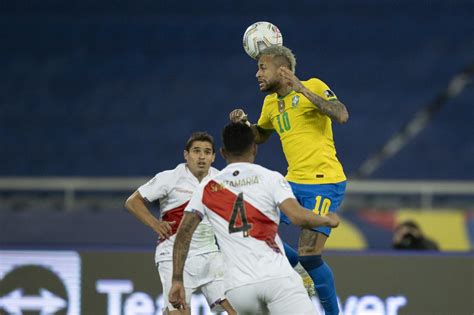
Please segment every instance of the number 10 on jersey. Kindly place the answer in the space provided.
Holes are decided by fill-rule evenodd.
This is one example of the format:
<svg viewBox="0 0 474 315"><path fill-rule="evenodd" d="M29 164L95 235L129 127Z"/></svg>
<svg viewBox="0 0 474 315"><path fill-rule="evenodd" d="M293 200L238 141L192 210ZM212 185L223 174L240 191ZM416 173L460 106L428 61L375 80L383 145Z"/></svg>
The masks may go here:
<svg viewBox="0 0 474 315"><path fill-rule="evenodd" d="M327 198L323 198L322 196L318 195L315 199L316 201L315 206L313 210L313 212L322 216L326 215L328 213L330 205L331 205L331 200Z"/></svg>

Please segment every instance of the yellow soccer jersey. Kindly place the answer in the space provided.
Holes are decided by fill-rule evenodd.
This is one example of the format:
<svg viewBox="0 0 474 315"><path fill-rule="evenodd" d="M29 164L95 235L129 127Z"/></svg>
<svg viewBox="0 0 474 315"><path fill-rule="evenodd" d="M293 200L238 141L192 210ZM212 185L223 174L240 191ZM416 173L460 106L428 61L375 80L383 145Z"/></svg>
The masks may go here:
<svg viewBox="0 0 474 315"><path fill-rule="evenodd" d="M342 166L336 156L336 151L333 138L331 119L323 113L302 94L293 91L280 99L276 93L267 96L264 101L262 112L258 121L258 126L264 129L273 129L279 134L285 156L288 163L288 173L286 177L289 181L302 184L317 184L336 183L346 180ZM312 78L307 81L302 81L303 85L319 96L327 100L338 99L325 83L318 79Z"/></svg>

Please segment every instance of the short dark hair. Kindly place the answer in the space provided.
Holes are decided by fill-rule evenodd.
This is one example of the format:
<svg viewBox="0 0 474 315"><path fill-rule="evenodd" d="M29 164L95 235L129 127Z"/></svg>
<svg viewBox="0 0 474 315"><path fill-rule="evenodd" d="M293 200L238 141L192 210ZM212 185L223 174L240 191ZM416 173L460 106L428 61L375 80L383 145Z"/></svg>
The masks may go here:
<svg viewBox="0 0 474 315"><path fill-rule="evenodd" d="M225 126L222 132L222 141L223 149L227 152L233 155L238 156L242 155L248 151L252 146L255 142L255 137L251 127L243 123L239 122L232 122Z"/></svg>
<svg viewBox="0 0 474 315"><path fill-rule="evenodd" d="M212 145L212 151L215 152L214 138L209 134L206 132L200 131L199 131L192 133L192 134L188 140L185 147L185 149L188 153L195 141L199 141L208 142Z"/></svg>
<svg viewBox="0 0 474 315"><path fill-rule="evenodd" d="M411 220L407 220L400 223L400 224L396 226L395 230L398 230L402 228L403 227L413 228L414 229L421 230L419 226L415 221Z"/></svg>

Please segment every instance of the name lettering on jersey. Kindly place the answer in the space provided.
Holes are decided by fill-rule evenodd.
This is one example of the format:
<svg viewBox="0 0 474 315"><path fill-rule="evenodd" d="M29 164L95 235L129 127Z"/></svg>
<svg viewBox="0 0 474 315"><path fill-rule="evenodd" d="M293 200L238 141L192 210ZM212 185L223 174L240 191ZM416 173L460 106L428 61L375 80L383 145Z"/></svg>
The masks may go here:
<svg viewBox="0 0 474 315"><path fill-rule="evenodd" d="M225 185L224 184L216 183L217 182L213 182L210 184L210 188L211 192L217 192L221 190L225 189Z"/></svg>
<svg viewBox="0 0 474 315"><path fill-rule="evenodd" d="M252 176L246 178L238 179L230 181L224 181L224 185L225 185L236 188L244 186L252 185L257 184L259 183L259 179L258 176Z"/></svg>

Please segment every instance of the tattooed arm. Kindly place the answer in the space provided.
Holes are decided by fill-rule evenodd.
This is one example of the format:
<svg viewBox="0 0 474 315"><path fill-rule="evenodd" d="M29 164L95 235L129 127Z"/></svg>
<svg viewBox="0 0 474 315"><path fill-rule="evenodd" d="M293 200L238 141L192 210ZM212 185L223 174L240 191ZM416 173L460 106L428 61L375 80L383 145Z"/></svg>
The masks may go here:
<svg viewBox="0 0 474 315"><path fill-rule="evenodd" d="M288 198L281 203L279 205L280 210L288 217L293 224L298 225L306 229L311 229L317 227L325 226L329 227L334 228L338 227L340 220L337 214L330 212L323 216L317 215L312 211L301 206L296 199L292 198Z"/></svg>
<svg viewBox="0 0 474 315"><path fill-rule="evenodd" d="M193 233L201 221L201 218L198 214L189 212L185 212L183 219L178 229L173 249L173 275L172 280L183 281L183 271Z"/></svg>
<svg viewBox="0 0 474 315"><path fill-rule="evenodd" d="M257 125L257 124L253 124L250 126L254 134L255 138L255 142L256 144L260 144L266 142L269 138L273 132L273 130L264 129Z"/></svg>
<svg viewBox="0 0 474 315"><path fill-rule="evenodd" d="M301 82L291 70L286 67L282 66L279 73L289 86L295 91L304 95L308 99L322 112L333 120L341 124L342 124L348 121L349 115L346 107L343 103L336 99L334 100L326 100L322 98L304 86Z"/></svg>
<svg viewBox="0 0 474 315"><path fill-rule="evenodd" d="M343 103L336 99L334 100L326 100L317 95L305 87L301 93L307 98L326 115L337 122L341 124L347 122L349 117L347 109Z"/></svg>
<svg viewBox="0 0 474 315"><path fill-rule="evenodd" d="M173 263L172 286L169 293L169 301L176 309L186 309L185 289L183 283L183 271L193 233L201 221L201 218L198 214L190 212L185 212L183 219L178 229L173 249Z"/></svg>
<svg viewBox="0 0 474 315"><path fill-rule="evenodd" d="M160 237L160 239L168 239L172 234L172 228L176 223L175 221L169 222L158 220L150 211L147 206L147 201L143 198L138 190L137 190L126 200L125 207L136 217L143 223L148 226L152 228Z"/></svg>

